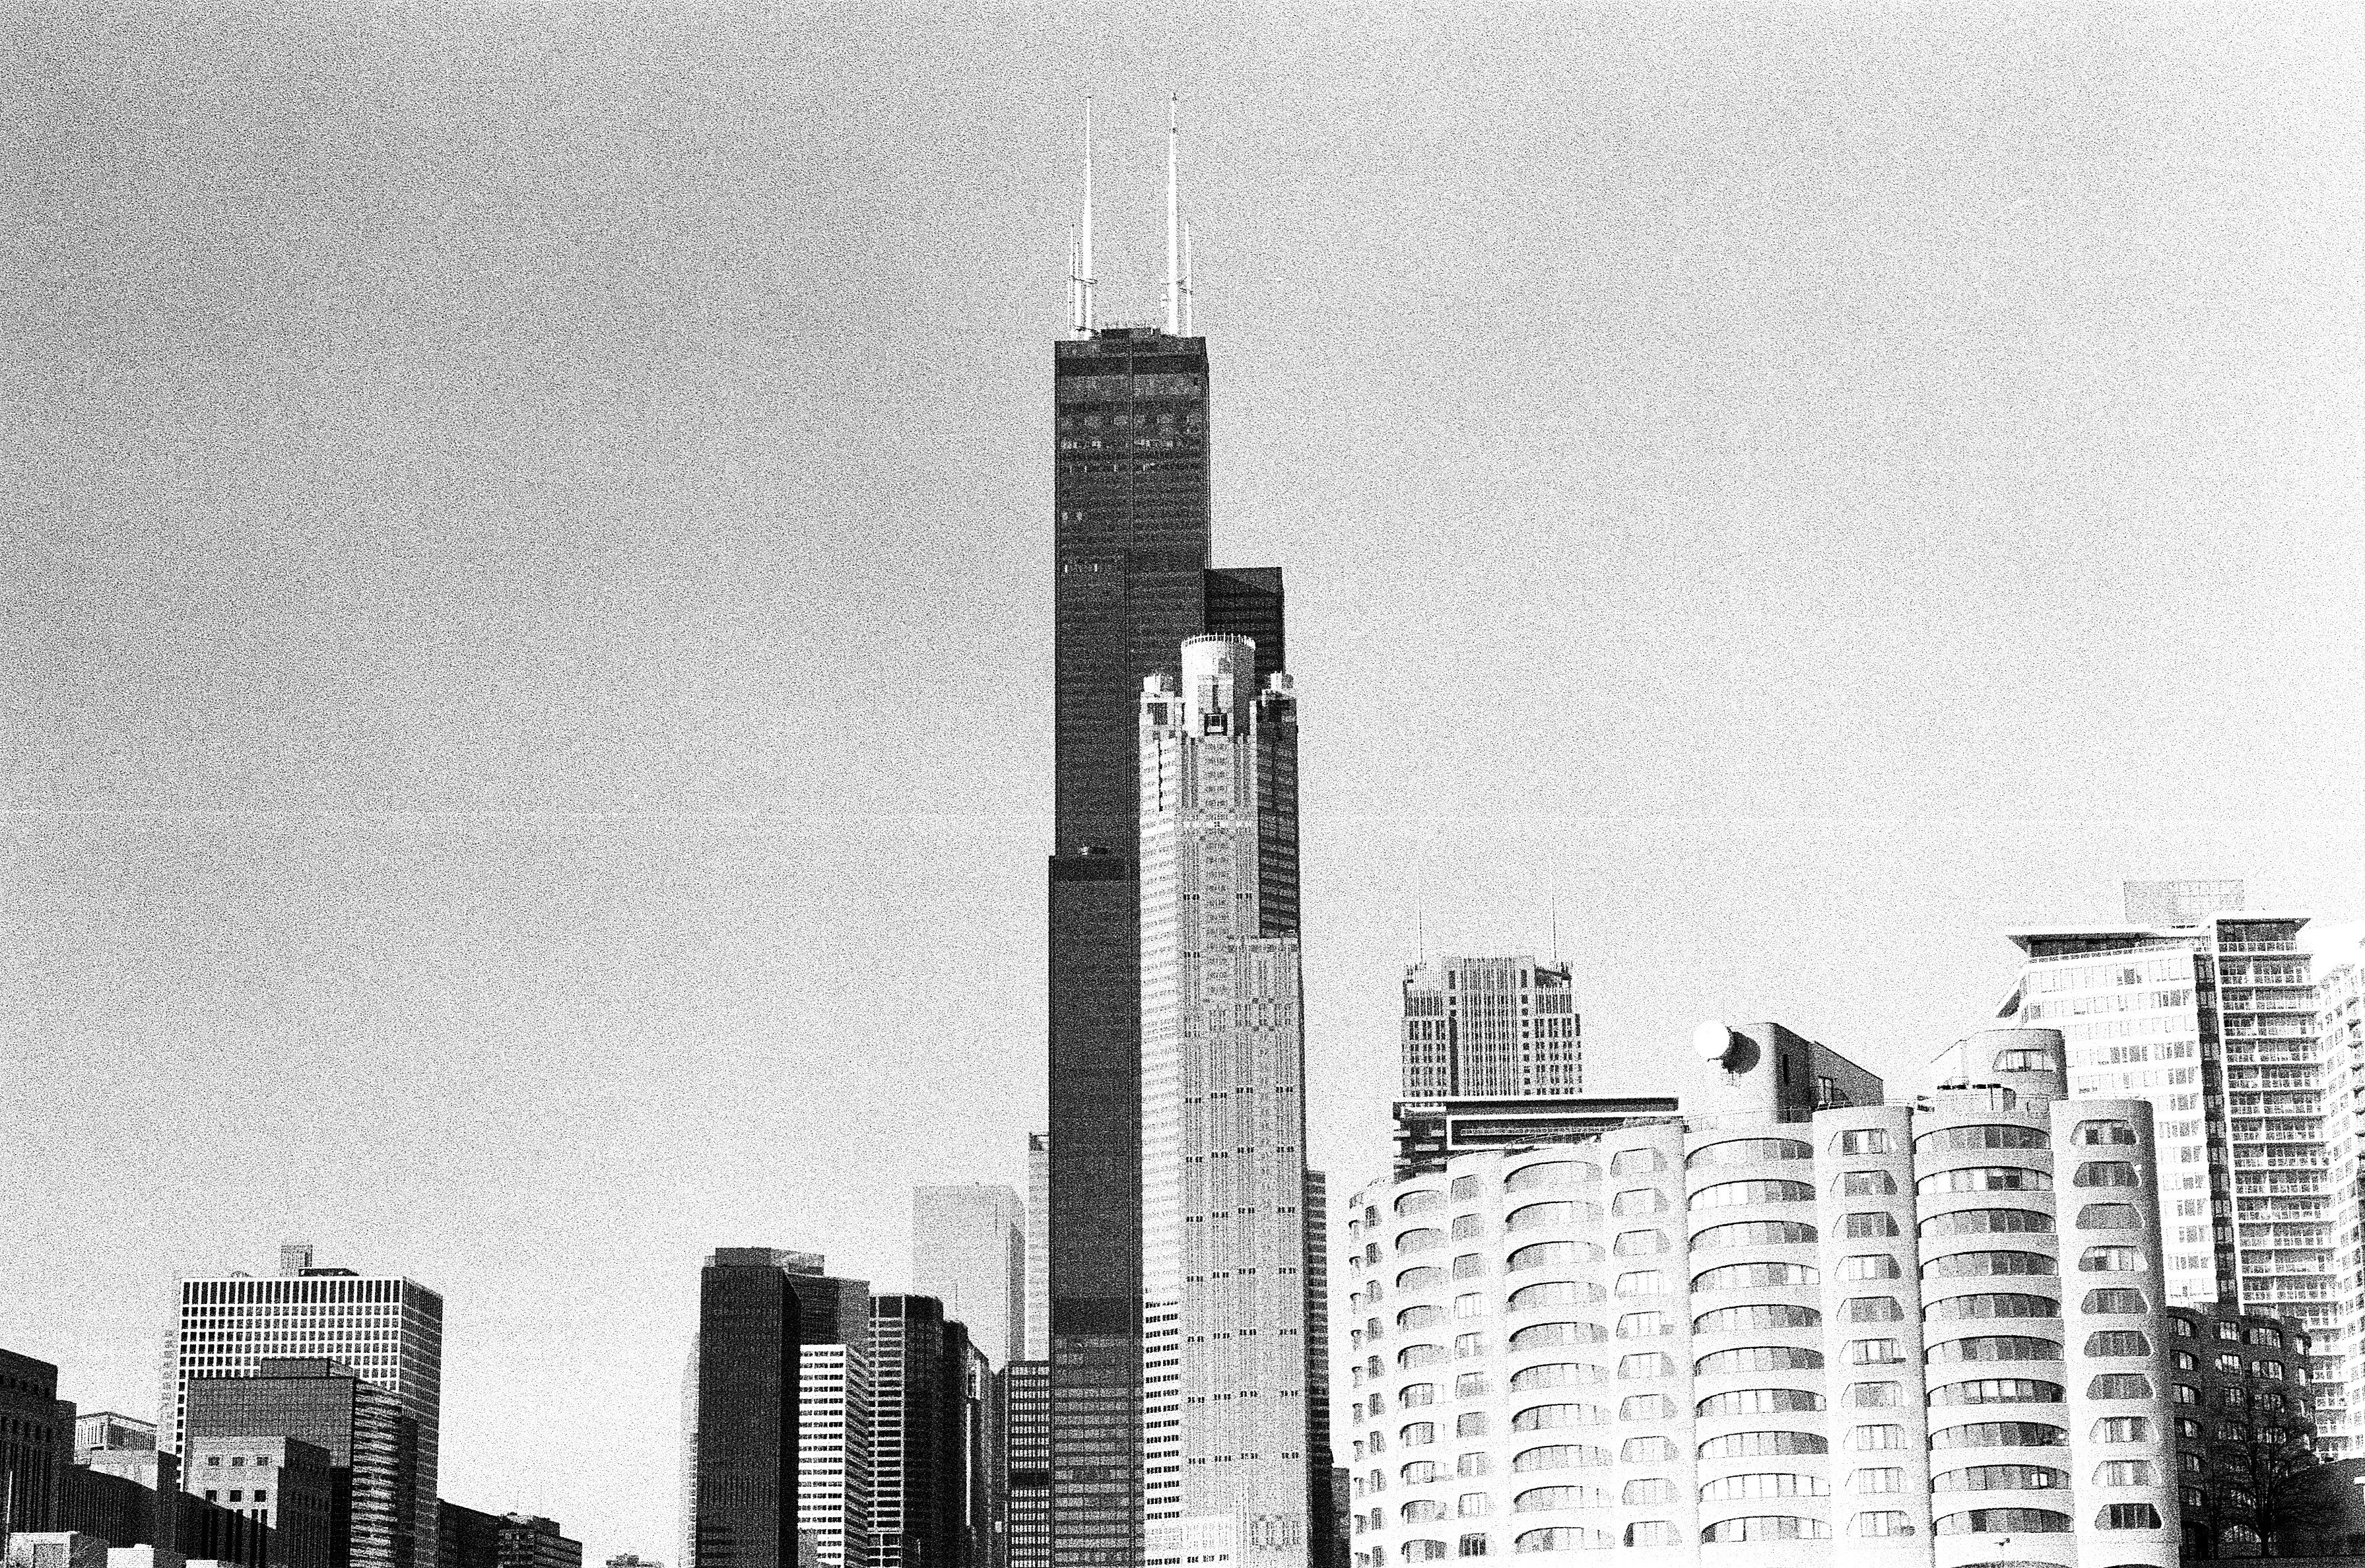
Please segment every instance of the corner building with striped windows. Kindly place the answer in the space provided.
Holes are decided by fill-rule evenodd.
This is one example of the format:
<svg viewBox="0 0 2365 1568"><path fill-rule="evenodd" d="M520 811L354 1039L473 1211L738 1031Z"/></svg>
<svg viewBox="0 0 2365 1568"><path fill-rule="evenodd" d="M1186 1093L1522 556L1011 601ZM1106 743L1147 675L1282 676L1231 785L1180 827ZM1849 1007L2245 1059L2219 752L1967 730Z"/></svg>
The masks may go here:
<svg viewBox="0 0 2365 1568"><path fill-rule="evenodd" d="M2170 1568L2179 1554L2177 1466L2151 1110L2138 1098L2067 1098L2061 1035L2047 1029L1990 1029L1940 1055L1934 1091L1918 1102L1801 1108L1785 1098L1766 1041L1796 1037L1764 1028L1730 1033L1718 1091L1683 1115L1634 1120L1582 1142L1467 1153L1354 1197L1344 1264L1351 1326L1338 1379L1350 1404L1351 1540L1353 1568L1485 1556L1611 1553L1631 1564L1840 1564L1846 1568Z"/></svg>

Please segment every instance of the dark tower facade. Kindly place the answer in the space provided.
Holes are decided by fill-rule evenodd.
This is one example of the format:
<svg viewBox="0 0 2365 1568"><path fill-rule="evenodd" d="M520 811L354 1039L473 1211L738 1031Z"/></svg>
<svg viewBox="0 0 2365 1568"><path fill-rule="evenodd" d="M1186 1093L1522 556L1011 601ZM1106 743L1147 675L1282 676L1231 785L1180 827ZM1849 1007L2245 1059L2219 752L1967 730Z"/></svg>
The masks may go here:
<svg viewBox="0 0 2365 1568"><path fill-rule="evenodd" d="M1138 697L1144 677L1173 668L1183 640L1214 632L1253 638L1259 680L1283 666L1283 585L1278 568L1212 570L1208 364L1205 340L1143 328L1108 328L1055 344L1055 851L1049 863L1050 1381L1052 1515L1057 1568L1133 1568L1142 1560L1140 1473L1141 1130L1138 940Z"/></svg>
<svg viewBox="0 0 2365 1568"><path fill-rule="evenodd" d="M699 1324L693 1538L698 1568L794 1568L798 1561L798 1428L801 1309L791 1268L809 1268L819 1260L766 1249L720 1249L701 1271Z"/></svg>

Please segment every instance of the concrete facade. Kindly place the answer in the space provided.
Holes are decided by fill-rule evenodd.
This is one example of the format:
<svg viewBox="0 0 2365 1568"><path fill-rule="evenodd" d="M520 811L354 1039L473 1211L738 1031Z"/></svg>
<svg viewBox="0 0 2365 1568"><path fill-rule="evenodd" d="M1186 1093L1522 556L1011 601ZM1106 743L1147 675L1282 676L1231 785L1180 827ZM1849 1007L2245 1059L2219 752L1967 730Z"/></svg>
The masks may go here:
<svg viewBox="0 0 2365 1568"><path fill-rule="evenodd" d="M1620 1549L1624 1562L1953 1568L2002 1562L2062 1568L2176 1562L2180 1527L2150 1107L2137 1099L2066 1101L2059 1035L2043 1030L1990 1030L1942 1056L1938 1091L1915 1105L1866 1103L1800 1112L1789 1042L1762 1030L1729 1031L1725 1081L1690 1117L1640 1121L1579 1144L1460 1155L1443 1170L1368 1187L1350 1203L1352 1562L1362 1568L1464 1556Z"/></svg>
<svg viewBox="0 0 2365 1568"><path fill-rule="evenodd" d="M1400 1049L1402 1093L1407 1100L1570 1095L1581 1092L1583 1082L1581 1028L1567 969L1524 954L1477 958L1449 956L1425 959L1407 969L1404 981Z"/></svg>
<svg viewBox="0 0 2365 1568"><path fill-rule="evenodd" d="M335 1559L335 1518L338 1495L336 1470L326 1449L299 1439L274 1434L209 1434L201 1446L205 1451L186 1476L189 1493L271 1529L270 1561L282 1568L343 1568Z"/></svg>

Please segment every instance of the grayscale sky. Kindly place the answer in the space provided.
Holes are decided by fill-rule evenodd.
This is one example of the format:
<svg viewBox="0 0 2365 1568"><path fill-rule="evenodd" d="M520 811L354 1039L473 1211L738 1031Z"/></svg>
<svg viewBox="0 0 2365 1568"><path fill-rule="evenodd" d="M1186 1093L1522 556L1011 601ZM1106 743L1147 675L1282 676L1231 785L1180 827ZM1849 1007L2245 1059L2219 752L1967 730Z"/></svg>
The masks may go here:
<svg viewBox="0 0 2365 1568"><path fill-rule="evenodd" d="M904 1281L913 1182L1022 1179L1024 1135L1042 1118L1042 861L1048 849L1049 397L1082 95L1100 95L1105 314L1146 318L1155 302L1161 100L1179 91L1216 400L1219 558L1287 567L1304 729L1314 1152L1344 1191L1383 1163L1400 967L1417 949L1561 947L1575 967L1591 1088L1681 1087L1698 1019L1778 1017L1914 1086L1919 1062L1992 1012L2012 970L2009 924L2113 915L2123 876L2245 876L2257 903L2365 916L2359 442L2365 377L2365 17L2344 7L1157 6L1135 8L161 4L8 7L0 19L0 772L7 817L0 913L0 1343L59 1361L84 1406L149 1410L168 1290L182 1272L269 1269L285 1237L446 1293L445 1495L558 1517L591 1552L673 1556L678 1381L701 1254L717 1243L808 1246L886 1286Z"/></svg>

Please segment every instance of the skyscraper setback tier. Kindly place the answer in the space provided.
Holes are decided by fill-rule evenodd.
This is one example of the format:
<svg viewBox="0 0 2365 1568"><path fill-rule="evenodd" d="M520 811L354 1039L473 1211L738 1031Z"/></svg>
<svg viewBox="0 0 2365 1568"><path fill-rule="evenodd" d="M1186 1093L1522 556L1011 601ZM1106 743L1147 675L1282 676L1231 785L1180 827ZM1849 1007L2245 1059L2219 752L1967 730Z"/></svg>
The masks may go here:
<svg viewBox="0 0 2365 1568"><path fill-rule="evenodd" d="M1310 1350L1320 1309L1308 1294L1320 1228L1306 1215L1320 1182L1305 1167L1304 1053L1298 940L1294 931L1267 929L1264 888L1296 885L1295 834L1272 844L1269 824L1295 822L1296 700L1285 673L1255 685L1253 648L1244 638L1204 635L1181 646L1181 675L1150 677L1140 699L1145 1548L1148 1564L1234 1563L1288 1568L1327 1562L1328 1462L1323 1371Z"/></svg>
<svg viewBox="0 0 2365 1568"><path fill-rule="evenodd" d="M311 1246L295 1242L281 1249L281 1275L261 1279L240 1275L183 1281L159 1406L159 1441L172 1451L186 1453L185 1399L192 1379L252 1374L265 1358L329 1358L393 1395L417 1431L418 1495L405 1533L424 1563L435 1560L443 1300L437 1293L405 1278L360 1276L349 1269L314 1267Z"/></svg>
<svg viewBox="0 0 2365 1568"><path fill-rule="evenodd" d="M1209 367L1205 340L1139 328L1110 328L1054 344L1055 846L1048 870L1049 1260L1056 1559L1061 1568L1137 1568L1140 1557L1139 1411L1141 1276L1137 703L1143 678L1172 668L1180 644L1204 633L1233 633L1255 639L1258 682L1283 666L1283 591L1277 568L1211 570ZM1296 929L1295 881L1271 888L1265 919L1283 931Z"/></svg>

